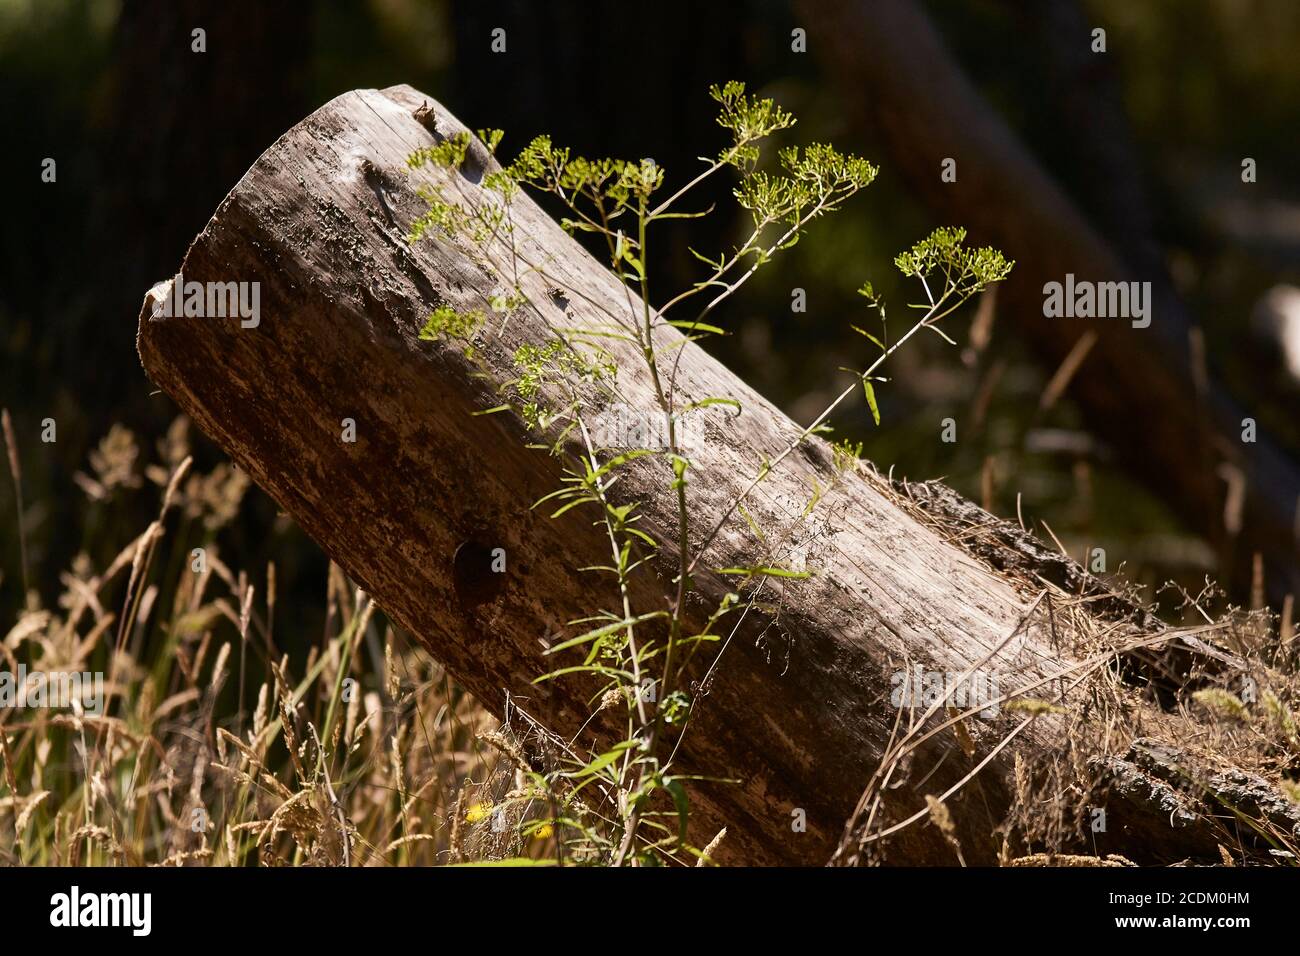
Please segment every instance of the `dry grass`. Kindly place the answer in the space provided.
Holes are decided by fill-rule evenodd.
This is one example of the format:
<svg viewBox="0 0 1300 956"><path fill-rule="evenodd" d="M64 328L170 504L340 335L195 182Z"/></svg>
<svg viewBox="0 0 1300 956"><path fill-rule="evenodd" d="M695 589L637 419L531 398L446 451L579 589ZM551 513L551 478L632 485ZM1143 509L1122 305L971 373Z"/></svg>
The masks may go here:
<svg viewBox="0 0 1300 956"><path fill-rule="evenodd" d="M1004 865L1116 865L1095 846L1107 838L1093 828L1095 810L1122 803L1124 814L1177 819L1177 826L1198 834L1183 847L1200 849L1199 857L1169 862L1295 865L1300 862L1300 741L1295 710L1300 697L1300 656L1288 601L1279 615L1264 609L1258 569L1252 610L1233 607L1213 585L1192 596L1176 586L1178 626L1170 626L1132 586L1093 578L1073 563L1063 578L1059 554L1028 561L1008 543L1020 541L1022 530L961 502L955 511L924 487L896 483L868 471L878 487L919 520L1006 574L1032 600L1017 630L1032 619L1050 634L1061 657L1061 677L1044 684L1004 689L1000 705L1020 718L1016 733L1034 719L1058 720L1059 749L1036 755L1033 766L1015 755L1011 811L997 829ZM952 827L942 802L931 798L927 810L901 822L890 818L885 806L887 790L906 783L908 758L920 741L944 733L975 763L963 723L978 707L964 713L941 703L898 724L877 774L870 780L839 849L869 862L888 858L877 843L903 827L927 821L948 835ZM977 778L977 766L961 785ZM951 836L957 861L962 851Z"/></svg>
<svg viewBox="0 0 1300 956"><path fill-rule="evenodd" d="M196 475L189 455L187 423L181 418L144 468L133 435L116 426L91 457L90 473L76 476L90 510L110 507L115 495L153 485L161 501L157 518L99 570L83 552L63 575L56 607L43 607L35 590L0 642L0 671L103 672L106 702L101 714L50 708L0 708L0 863L35 865L424 865L524 856L547 857L554 849L546 827L522 827L532 805L511 803L517 772L483 736L509 740L495 720L391 623L333 564L326 583L325 637L296 635L310 650L295 657L278 649L295 622L293 608L276 609L275 567L238 571L220 560L219 533L237 515L249 486L247 477L227 464ZM18 451L9 440L11 472L19 479ZM205 548L205 564L195 564L195 547Z"/></svg>
<svg viewBox="0 0 1300 956"><path fill-rule="evenodd" d="M0 708L0 863L35 865L435 865L507 860L601 862L603 850L566 834L564 851L557 847L548 799L535 780L565 747L507 699L508 727L490 716L332 564L325 582L324 635L304 634L292 607L278 608L275 566L239 571L222 562L219 541L247 501L249 479L226 463L197 474L189 456L188 425L180 418L144 465L134 435L116 426L90 457L89 472L75 476L91 520L123 494L158 495L158 515L98 570L83 552L61 576L57 602L45 608L35 590L0 640L0 669L104 673L107 702L100 715L74 709ZM1116 612L1137 600L1091 579L1069 589L1012 568L1034 603L1029 612L1048 621L1066 659L1082 665L1056 684L1007 694L1027 717L1060 720L1066 745L1031 766L1015 762L1013 808L1000 830L1005 865L1125 865L1128 861L1081 841L1090 808L1104 804L1118 772L1163 785L1209 839L1207 854L1224 863L1294 863L1299 852L1287 821L1300 801L1300 746L1294 702L1300 699L1300 670L1291 615L1226 607L1213 591L1182 596L1187 625L1173 629ZM935 825L963 862L963 850L944 802L932 799L915 822L893 818L882 795L907 780L908 753L922 735L946 734L972 759L964 714L946 705L919 722L901 724L854 817L868 842L904 825ZM950 516L935 525L984 558L995 530L981 518L956 528ZM21 465L5 415L9 470L21 487ZM882 481L901 505L934 522L907 497ZM883 839L863 859L889 861ZM601 818L600 799L576 812ZM195 565L195 547L205 548L205 564Z"/></svg>

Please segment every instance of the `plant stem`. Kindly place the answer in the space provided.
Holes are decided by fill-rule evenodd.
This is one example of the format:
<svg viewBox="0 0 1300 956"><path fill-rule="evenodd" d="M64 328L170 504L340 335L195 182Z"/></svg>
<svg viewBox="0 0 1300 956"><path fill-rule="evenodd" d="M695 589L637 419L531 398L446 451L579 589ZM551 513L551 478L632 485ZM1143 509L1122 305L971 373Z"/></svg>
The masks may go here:
<svg viewBox="0 0 1300 956"><path fill-rule="evenodd" d="M891 355L914 335L919 330L936 318L935 312L944 300L946 294L922 319L915 324L895 343L882 353L870 367L859 376L859 381L845 388L797 438L793 441L774 459L765 465L746 487L732 502L720 517L703 541L696 556L687 569L687 573L692 572L735 510L776 466L801 445L804 440L815 431L843 401Z"/></svg>

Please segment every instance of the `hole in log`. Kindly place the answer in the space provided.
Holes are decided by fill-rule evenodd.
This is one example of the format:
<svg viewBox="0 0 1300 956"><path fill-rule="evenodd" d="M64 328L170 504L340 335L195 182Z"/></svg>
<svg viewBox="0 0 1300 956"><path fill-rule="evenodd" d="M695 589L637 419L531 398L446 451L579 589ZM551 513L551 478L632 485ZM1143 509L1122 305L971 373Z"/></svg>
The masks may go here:
<svg viewBox="0 0 1300 956"><path fill-rule="evenodd" d="M453 583L461 607L472 608L494 601L504 589L505 571L494 570L494 560L498 559L497 549L478 540L471 539L461 544L453 556Z"/></svg>

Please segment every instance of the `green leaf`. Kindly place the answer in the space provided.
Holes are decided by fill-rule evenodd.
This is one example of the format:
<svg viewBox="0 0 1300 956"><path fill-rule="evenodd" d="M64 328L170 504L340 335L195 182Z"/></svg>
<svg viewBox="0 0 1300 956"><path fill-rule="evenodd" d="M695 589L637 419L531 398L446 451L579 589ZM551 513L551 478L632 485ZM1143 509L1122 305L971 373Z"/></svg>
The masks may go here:
<svg viewBox="0 0 1300 956"><path fill-rule="evenodd" d="M883 351L887 351L886 346L877 337L863 329L855 325L851 325L852 329L865 337L878 346Z"/></svg>
<svg viewBox="0 0 1300 956"><path fill-rule="evenodd" d="M721 335L727 335L726 331L719 327L705 323L688 320L666 320L668 325L681 329L688 329L694 332L700 332Z"/></svg>
<svg viewBox="0 0 1300 956"><path fill-rule="evenodd" d="M734 399L717 397L710 397L697 401L691 402L683 408L682 414L698 408L703 408L718 405L723 405L734 408L738 414L742 409L740 402Z"/></svg>
<svg viewBox="0 0 1300 956"><path fill-rule="evenodd" d="M737 505L738 509L746 521L750 529L759 540L765 542L766 536L753 518L749 511L742 505Z"/></svg>
<svg viewBox="0 0 1300 956"><path fill-rule="evenodd" d="M600 665L584 664L558 669L542 675L534 679L531 683L536 684L541 684L572 673L591 673L618 679L626 683L632 683L634 678L631 672L607 667Z"/></svg>
<svg viewBox="0 0 1300 956"><path fill-rule="evenodd" d="M595 471L590 472L588 478L594 480L603 477L606 473L631 461L645 456L659 454L655 449L635 449L616 455Z"/></svg>
<svg viewBox="0 0 1300 956"><path fill-rule="evenodd" d="M811 576L808 571L798 572L780 568L764 566L758 566L749 568L736 567L717 569L718 574L746 576L762 575L774 577L796 579L805 579Z"/></svg>
<svg viewBox="0 0 1300 956"><path fill-rule="evenodd" d="M871 411L875 423L878 427L881 422L879 410L873 386L868 378L864 377L862 380L866 399Z"/></svg>
<svg viewBox="0 0 1300 956"><path fill-rule="evenodd" d="M716 260L712 260L693 249L688 247L688 251L692 256L708 265L715 270L719 269L723 260L722 255Z"/></svg>
<svg viewBox="0 0 1300 956"><path fill-rule="evenodd" d="M647 534L637 529L628 527L624 529L624 533L635 536L651 547L657 549L659 546L655 540Z"/></svg>
<svg viewBox="0 0 1300 956"><path fill-rule="evenodd" d="M955 346L957 343L937 326L928 323L925 328L933 332L941 337L949 344Z"/></svg>
<svg viewBox="0 0 1300 956"><path fill-rule="evenodd" d="M556 519L572 509L587 503L598 503L599 499L588 496L584 496L562 506L551 514L551 519Z"/></svg>
<svg viewBox="0 0 1300 956"><path fill-rule="evenodd" d="M610 750L602 754L578 770L571 773L561 774L566 777L579 778L596 774L619 759L625 751L637 745L639 741L629 740L618 743Z"/></svg>
<svg viewBox="0 0 1300 956"><path fill-rule="evenodd" d="M686 791L680 781L674 778L664 778L664 787L671 795L676 807L679 825L678 840L679 847L686 842L688 829L689 801Z"/></svg>
<svg viewBox="0 0 1300 956"><path fill-rule="evenodd" d="M625 628L639 624L656 618L669 616L666 611L656 611L617 620L603 627L594 629L550 647L544 652L547 656L607 636Z"/></svg>

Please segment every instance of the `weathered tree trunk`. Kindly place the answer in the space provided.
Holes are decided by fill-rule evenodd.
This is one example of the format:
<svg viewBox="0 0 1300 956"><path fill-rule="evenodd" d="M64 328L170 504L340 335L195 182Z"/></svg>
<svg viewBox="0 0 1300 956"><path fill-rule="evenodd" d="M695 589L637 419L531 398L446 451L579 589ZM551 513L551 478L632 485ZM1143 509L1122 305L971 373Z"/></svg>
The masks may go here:
<svg viewBox="0 0 1300 956"><path fill-rule="evenodd" d="M147 373L359 583L487 706L501 711L507 690L543 724L567 739L588 719L592 686L577 680L530 684L557 663L542 652L570 620L616 604L612 586L576 568L608 562L608 543L580 508L554 520L529 505L560 486L562 459L525 446L532 438L513 414L474 415L499 403L517 346L553 341L556 329L607 325L599 309L627 309L626 289L525 196L513 203L515 238L521 258L545 269L521 280L530 302L480 341L472 360L461 343L421 341L417 333L435 305L484 309L495 280L455 242L406 242L408 224L424 210L412 180L445 175L472 198L491 159L475 151L460 174L405 169L407 154L464 127L440 106L417 120L426 98L408 87L341 95L288 132L241 180L191 247L182 266L185 282L260 282L260 325L244 329L238 319L153 317L151 297L140 319L139 350ZM696 787L692 837L701 846L725 824L721 859L751 863L825 864L895 729L894 678L908 663L958 675L975 666L996 675L1000 691L1051 700L1081 672L1046 681L1074 665L1066 617L1040 594L1093 588L1070 563L1035 552L984 515L932 488L911 498L867 468L837 474L828 445L815 438L785 460L746 502L767 543L734 515L711 545L700 568L721 568L802 554L814 575L808 580L766 583L702 688L677 759L683 770L737 781ZM966 861L993 861L1002 839L992 833L1013 801L1012 755L1035 761L1066 746L1063 717L1003 712L988 721L972 717L924 742L895 776L878 823L904 820L992 755L979 777L948 800ZM798 436L800 428L692 343L684 347L678 379L687 400L727 395L744 411L711 426L688 471L695 548L760 466ZM667 463L651 457L630 464L616 488L618 500L640 502L644 531L671 545L677 522ZM1115 805L1111 833L1129 831L1122 850L1136 859L1163 859L1183 846L1167 822ZM938 828L921 820L889 839L887 861L951 864L955 853ZM655 407L636 349L615 342L621 399L637 409ZM632 594L635 608L661 608L674 567L665 557ZM735 583L701 569L689 613L700 620ZM945 527L984 543L980 558L945 538ZM492 575L485 556L500 546L507 554L507 574ZM808 518L801 517L815 478L826 493ZM509 251L499 248L494 268L511 275ZM993 570L994 561L1024 564L1017 574ZM355 443L341 440L345 418L355 421ZM793 827L798 809L806 813L806 833ZM1117 631L1142 636L1136 622ZM1033 581L1040 569L1057 585Z"/></svg>

